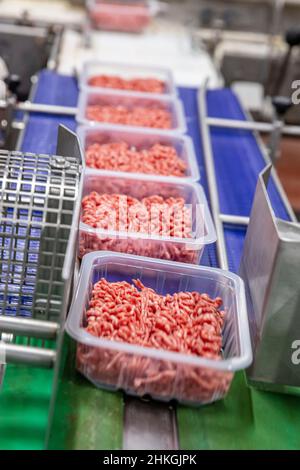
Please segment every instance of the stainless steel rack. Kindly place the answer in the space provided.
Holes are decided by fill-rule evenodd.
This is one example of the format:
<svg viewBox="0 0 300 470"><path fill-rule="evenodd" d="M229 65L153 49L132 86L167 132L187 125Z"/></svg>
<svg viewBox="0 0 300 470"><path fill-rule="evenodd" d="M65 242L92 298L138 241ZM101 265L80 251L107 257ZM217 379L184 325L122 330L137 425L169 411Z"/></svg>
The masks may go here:
<svg viewBox="0 0 300 470"><path fill-rule="evenodd" d="M76 236L78 229L80 196L82 188L81 179L83 160L79 143L75 135L60 125L57 148L61 156L38 155L27 153L0 151L0 251L0 334L5 343L5 361L45 367L54 367L57 354L56 342L65 318L70 295L76 256ZM25 344L16 344L15 339L20 336L26 338ZM41 339L41 346L36 346L33 339Z"/></svg>

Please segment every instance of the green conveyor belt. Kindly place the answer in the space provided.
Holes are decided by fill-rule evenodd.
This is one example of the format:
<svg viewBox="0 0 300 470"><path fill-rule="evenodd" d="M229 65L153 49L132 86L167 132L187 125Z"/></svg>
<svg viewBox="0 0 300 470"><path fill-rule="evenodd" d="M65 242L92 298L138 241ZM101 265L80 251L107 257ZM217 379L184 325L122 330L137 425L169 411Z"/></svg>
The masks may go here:
<svg viewBox="0 0 300 470"><path fill-rule="evenodd" d="M182 449L300 449L300 409L298 397L258 391L247 387L243 372L235 376L230 392L225 400L200 408L191 408L179 406L177 412L180 443ZM65 343L66 355L65 364L59 386L49 449L118 449L122 447L123 405L122 393L114 393L98 390L76 372L74 365L74 343L66 338ZM46 430L53 375L53 371L19 366L9 366L1 394L0 407L0 449L43 449Z"/></svg>
<svg viewBox="0 0 300 470"><path fill-rule="evenodd" d="M28 449L37 450L44 449L45 445L45 434L47 426L49 405L52 391L53 377L53 370L28 367L21 365L8 365L6 369L2 390L0 390L0 449L12 450L17 449L27 450ZM33 338L28 342L27 338L21 337L15 337L15 343L19 345L29 345L34 347L38 347L53 348L54 344L50 341L44 341Z"/></svg>
<svg viewBox="0 0 300 470"><path fill-rule="evenodd" d="M76 347L74 342L65 335L62 374L59 380L55 409L48 447L51 449L86 449L90 450L115 449L122 449L123 399L121 393L115 393L99 390L90 383L75 370L75 357Z"/></svg>
<svg viewBox="0 0 300 470"><path fill-rule="evenodd" d="M235 377L228 395L224 400L197 410L182 407L178 407L178 417L180 444L183 449L202 449L209 450L238 449L242 450L263 449L271 450L276 449L300 449L300 404L299 397L290 396L258 391L247 387L244 372L239 372Z"/></svg>
<svg viewBox="0 0 300 470"><path fill-rule="evenodd" d="M28 367L11 365L7 367L3 388L0 392L0 449L3 450L39 450L44 448L45 433L47 425L49 404L52 390L53 371Z"/></svg>

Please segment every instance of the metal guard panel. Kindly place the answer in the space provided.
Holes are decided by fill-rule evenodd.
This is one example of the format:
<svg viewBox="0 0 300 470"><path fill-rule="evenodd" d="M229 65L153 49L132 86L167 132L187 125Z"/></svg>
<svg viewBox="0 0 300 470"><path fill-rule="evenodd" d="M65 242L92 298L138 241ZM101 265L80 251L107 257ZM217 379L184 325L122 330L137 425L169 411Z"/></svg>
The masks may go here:
<svg viewBox="0 0 300 470"><path fill-rule="evenodd" d="M267 383L272 389L272 384L287 386L300 386L300 365L293 362L293 345L296 340L300 340L300 294L299 290L300 258L300 228L298 224L290 223L276 219L267 194L267 185L271 169L269 165L259 176L241 264L240 273L245 282L247 294L249 317L254 354L254 363L248 371L248 377L253 381Z"/></svg>

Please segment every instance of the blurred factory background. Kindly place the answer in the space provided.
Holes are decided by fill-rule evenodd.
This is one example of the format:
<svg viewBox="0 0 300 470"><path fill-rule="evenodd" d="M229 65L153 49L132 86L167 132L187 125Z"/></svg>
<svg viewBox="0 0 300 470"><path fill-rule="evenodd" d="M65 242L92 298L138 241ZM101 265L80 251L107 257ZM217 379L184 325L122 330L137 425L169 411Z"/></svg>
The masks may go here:
<svg viewBox="0 0 300 470"><path fill-rule="evenodd" d="M30 95L36 74L44 67L69 75L78 72L83 61L92 58L136 64L162 65L172 67L178 85L198 87L207 79L210 87L215 88L225 85L234 88L244 106L254 119L263 122L276 122L279 118L288 125L289 129L284 128L280 146L281 152L276 164L281 180L296 213L300 214L300 146L299 131L300 121L299 104L290 102L293 93L297 99L297 81L300 77L300 0L192 0L153 2L153 19L143 33L135 34L97 30L93 29L86 13L86 2L79 0L0 0L0 49L1 147L16 148L19 133L23 124L15 121L16 102L26 101ZM269 137L262 135L266 142Z"/></svg>

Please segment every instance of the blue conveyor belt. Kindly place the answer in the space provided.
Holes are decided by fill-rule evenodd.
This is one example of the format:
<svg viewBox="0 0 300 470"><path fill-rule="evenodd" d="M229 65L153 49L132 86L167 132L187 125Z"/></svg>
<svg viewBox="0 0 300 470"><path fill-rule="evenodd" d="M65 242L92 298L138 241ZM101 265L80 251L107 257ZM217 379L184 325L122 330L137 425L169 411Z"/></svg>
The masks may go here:
<svg viewBox="0 0 300 470"><path fill-rule="evenodd" d="M250 212L258 174L265 164L261 151L252 132L215 128L211 132L216 174L220 199L221 213L248 216ZM52 115L32 114L28 121L21 150L36 153L55 153L58 124L62 123L72 130L76 129L75 118ZM77 81L72 77L68 77L44 70L40 75L35 95L35 102L40 103L75 107L77 105L78 95ZM179 94L184 104L189 134L193 139L201 174L201 183L207 193L207 186L199 127L199 121L197 103L197 90L190 88L179 88ZM231 90L227 89L208 90L207 99L208 116L232 119L247 120L238 100ZM242 251L246 228L229 226L225 228L225 233L230 270L237 272ZM276 215L284 219L289 219L280 194L272 181L269 188L269 194ZM211 246L206 251L202 260L203 264L217 266L216 252L215 247Z"/></svg>

